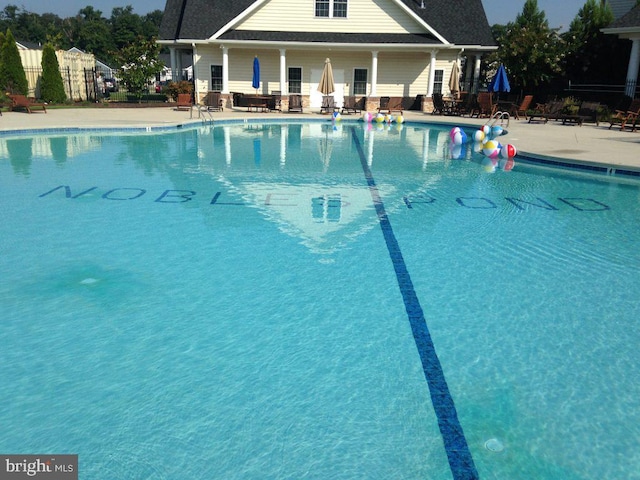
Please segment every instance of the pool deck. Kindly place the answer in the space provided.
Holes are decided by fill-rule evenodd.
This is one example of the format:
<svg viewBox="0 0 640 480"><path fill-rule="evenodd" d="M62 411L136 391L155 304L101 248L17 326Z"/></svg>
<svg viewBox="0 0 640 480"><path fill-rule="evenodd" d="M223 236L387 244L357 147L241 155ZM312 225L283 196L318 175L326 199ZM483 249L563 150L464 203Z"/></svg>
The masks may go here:
<svg viewBox="0 0 640 480"><path fill-rule="evenodd" d="M558 121L528 123L525 119L511 119L508 126L504 125L509 133L501 139L503 143L511 143L523 154L530 154L544 158L560 159L568 162L640 171L640 132L621 131L615 127L609 130L609 123L574 125L564 125ZM78 108L50 109L45 113L2 112L0 119L0 135L5 135L11 131L21 131L32 129L105 128L138 128L198 124L202 122L197 110L187 111L178 111L169 106L156 107L126 108ZM249 113L244 109L232 110L226 108L224 112L211 112L214 122L221 120L264 119L330 119L330 115L323 115L313 110L301 114L275 113ZM405 121L444 124L469 128L486 124L488 119L440 116L411 111L404 114ZM343 120L359 119L360 115L344 115Z"/></svg>

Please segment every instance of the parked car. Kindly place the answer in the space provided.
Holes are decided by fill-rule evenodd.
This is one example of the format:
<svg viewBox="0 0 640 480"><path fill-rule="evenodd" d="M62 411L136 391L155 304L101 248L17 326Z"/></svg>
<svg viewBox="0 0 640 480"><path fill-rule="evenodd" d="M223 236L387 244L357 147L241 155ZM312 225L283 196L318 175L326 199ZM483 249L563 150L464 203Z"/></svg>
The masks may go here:
<svg viewBox="0 0 640 480"><path fill-rule="evenodd" d="M118 92L119 88L117 81L115 78L106 78L104 81L105 88L105 92Z"/></svg>
<svg viewBox="0 0 640 480"><path fill-rule="evenodd" d="M162 92L168 84L170 82L166 81L157 81L155 84L155 89L156 93L162 93Z"/></svg>

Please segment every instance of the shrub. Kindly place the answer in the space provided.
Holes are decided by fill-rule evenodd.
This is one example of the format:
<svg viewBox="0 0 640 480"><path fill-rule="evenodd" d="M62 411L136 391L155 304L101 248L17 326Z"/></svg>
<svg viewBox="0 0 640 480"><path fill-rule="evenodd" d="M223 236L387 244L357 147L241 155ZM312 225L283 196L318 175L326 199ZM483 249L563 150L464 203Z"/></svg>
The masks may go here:
<svg viewBox="0 0 640 480"><path fill-rule="evenodd" d="M173 99L173 100L177 100L179 94L187 93L191 94L194 88L192 82L188 81L180 81L178 82L170 82L166 88L168 93Z"/></svg>
<svg viewBox="0 0 640 480"><path fill-rule="evenodd" d="M43 46L42 65L42 75L40 89L40 96L43 101L55 103L63 103L67 99L62 78L60 73L59 64L52 44L48 43Z"/></svg>
<svg viewBox="0 0 640 480"><path fill-rule="evenodd" d="M28 94L28 83L24 69L15 39L10 30L8 28L3 43L0 47L0 87L3 91L11 93L26 95Z"/></svg>

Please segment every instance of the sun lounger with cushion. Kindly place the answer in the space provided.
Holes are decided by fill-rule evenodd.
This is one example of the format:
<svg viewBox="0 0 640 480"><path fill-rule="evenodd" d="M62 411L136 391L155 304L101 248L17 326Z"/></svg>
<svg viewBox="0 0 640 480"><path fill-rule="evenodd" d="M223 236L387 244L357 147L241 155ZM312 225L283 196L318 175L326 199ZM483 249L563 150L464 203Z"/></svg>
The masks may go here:
<svg viewBox="0 0 640 480"><path fill-rule="evenodd" d="M530 123L534 120L541 120L547 123L549 119L556 119L560 118L562 109L564 106L564 101L552 101L545 104L538 104L529 118L528 122Z"/></svg>
<svg viewBox="0 0 640 480"><path fill-rule="evenodd" d="M560 115L559 119L561 119L563 124L571 123L578 124L580 127L584 121L594 121L598 126L598 110L601 105L597 102L583 102L580 106L578 111L575 115L573 114L564 114Z"/></svg>

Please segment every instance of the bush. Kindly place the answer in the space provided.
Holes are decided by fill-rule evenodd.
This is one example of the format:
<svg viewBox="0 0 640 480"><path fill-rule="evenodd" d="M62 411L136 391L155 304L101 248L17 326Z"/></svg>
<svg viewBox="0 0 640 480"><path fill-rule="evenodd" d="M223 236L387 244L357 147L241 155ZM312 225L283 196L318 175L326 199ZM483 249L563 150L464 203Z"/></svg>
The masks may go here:
<svg viewBox="0 0 640 480"><path fill-rule="evenodd" d="M42 75L40 89L40 96L43 101L54 103L64 103L67 99L61 74L60 73L59 65L53 45L48 43L43 46L42 63Z"/></svg>
<svg viewBox="0 0 640 480"><path fill-rule="evenodd" d="M170 82L166 88L168 95L172 97L174 101L178 99L178 94L182 94L186 93L191 94L194 89L193 83L189 81L181 81L177 82Z"/></svg>
<svg viewBox="0 0 640 480"><path fill-rule="evenodd" d="M0 87L4 91L17 94L28 95L28 83L16 42L9 28L4 37L4 41L0 48Z"/></svg>

